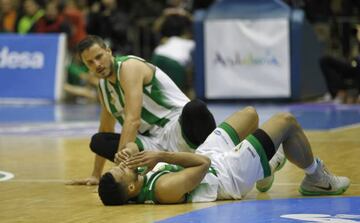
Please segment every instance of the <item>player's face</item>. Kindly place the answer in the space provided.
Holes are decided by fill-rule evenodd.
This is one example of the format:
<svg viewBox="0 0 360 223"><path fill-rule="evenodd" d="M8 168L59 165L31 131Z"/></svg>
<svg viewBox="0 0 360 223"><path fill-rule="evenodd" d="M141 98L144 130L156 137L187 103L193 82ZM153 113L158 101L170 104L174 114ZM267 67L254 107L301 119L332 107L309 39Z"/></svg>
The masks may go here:
<svg viewBox="0 0 360 223"><path fill-rule="evenodd" d="M123 164L122 163L119 165L114 167L109 171L113 176L117 182L119 182L121 181L127 184L128 185L137 181L138 177L138 175L134 170L130 169Z"/></svg>
<svg viewBox="0 0 360 223"><path fill-rule="evenodd" d="M97 44L95 44L90 47L82 52L81 54L81 58L90 71L100 78L107 78L111 76L113 72L113 59L111 51L109 48L104 49Z"/></svg>

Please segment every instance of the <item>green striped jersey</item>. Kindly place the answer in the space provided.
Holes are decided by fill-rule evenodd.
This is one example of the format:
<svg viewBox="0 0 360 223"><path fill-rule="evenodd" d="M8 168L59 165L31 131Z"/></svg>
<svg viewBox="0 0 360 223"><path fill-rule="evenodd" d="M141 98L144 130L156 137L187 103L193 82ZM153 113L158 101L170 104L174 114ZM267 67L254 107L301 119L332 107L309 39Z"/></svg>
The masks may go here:
<svg viewBox="0 0 360 223"><path fill-rule="evenodd" d="M158 203L156 198L155 195L155 184L156 182L162 175L173 172L177 172L183 169L181 166L168 164L164 163L158 163L154 168L153 170L148 172L144 177L144 183L140 193L137 197L136 202L137 203L143 203L154 204Z"/></svg>
<svg viewBox="0 0 360 223"><path fill-rule="evenodd" d="M152 129L154 126L163 127L169 122L169 118L173 116L174 112L178 112L189 100L171 80L167 75L158 68L157 67L150 83L143 86L143 100L141 114L141 124L139 130L140 133L144 133ZM114 57L114 63L116 78L116 83L114 84L106 79L101 79L99 83L99 87L106 108L117 120L123 126L124 118L124 107L126 103L123 89L120 85L121 73L121 63L129 59L136 59L145 62L143 59L138 57L128 55L130 56Z"/></svg>
<svg viewBox="0 0 360 223"><path fill-rule="evenodd" d="M135 201L137 203L141 203L154 204L158 203L155 194L155 185L157 180L163 175L173 172L177 172L185 168L176 165L164 163L158 163L153 169L153 170L148 172L144 178L144 183L140 193L137 197ZM212 167L210 167L208 172L202 182L191 192L186 195L186 202L201 202L202 198L205 196L204 192L204 187L208 187L208 179L218 178L215 169ZM217 193L216 195L217 187L215 190L215 197L216 200Z"/></svg>

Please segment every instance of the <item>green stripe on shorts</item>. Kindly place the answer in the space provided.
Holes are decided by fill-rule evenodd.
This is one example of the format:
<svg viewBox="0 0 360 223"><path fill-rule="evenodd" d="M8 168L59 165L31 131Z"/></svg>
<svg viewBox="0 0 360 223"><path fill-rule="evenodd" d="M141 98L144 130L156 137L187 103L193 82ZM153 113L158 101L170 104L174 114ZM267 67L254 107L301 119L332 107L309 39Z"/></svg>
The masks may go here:
<svg viewBox="0 0 360 223"><path fill-rule="evenodd" d="M255 149L258 154L260 158L260 159L264 174L264 178L270 176L271 174L271 169L268 161L267 158L266 154L262 145L256 137L252 135L249 135L246 139L250 142Z"/></svg>
<svg viewBox="0 0 360 223"><path fill-rule="evenodd" d="M135 142L137 145L140 151L143 151L144 150L144 146L140 139L137 137L136 136Z"/></svg>
<svg viewBox="0 0 360 223"><path fill-rule="evenodd" d="M233 127L227 123L225 122L224 122L219 125L219 128L222 128L230 137L234 144L234 145L238 145L240 143L240 139L237 133Z"/></svg>
<svg viewBox="0 0 360 223"><path fill-rule="evenodd" d="M183 138L185 142L190 148L195 150L198 146L191 142L185 135L182 129L182 127L180 121L180 120L177 122L179 122L182 138Z"/></svg>

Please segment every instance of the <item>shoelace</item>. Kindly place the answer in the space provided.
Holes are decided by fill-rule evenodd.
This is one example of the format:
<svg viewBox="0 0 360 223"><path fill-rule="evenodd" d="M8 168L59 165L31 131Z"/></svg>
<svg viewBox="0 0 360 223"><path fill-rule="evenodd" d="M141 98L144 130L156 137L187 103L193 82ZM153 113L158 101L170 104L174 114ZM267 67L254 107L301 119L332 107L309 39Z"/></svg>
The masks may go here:
<svg viewBox="0 0 360 223"><path fill-rule="evenodd" d="M336 181L336 184L339 180L338 177L333 175L327 168L323 163L322 160L319 160L320 163L319 164L321 165L321 169L322 169L325 175L327 175L330 179L330 181Z"/></svg>

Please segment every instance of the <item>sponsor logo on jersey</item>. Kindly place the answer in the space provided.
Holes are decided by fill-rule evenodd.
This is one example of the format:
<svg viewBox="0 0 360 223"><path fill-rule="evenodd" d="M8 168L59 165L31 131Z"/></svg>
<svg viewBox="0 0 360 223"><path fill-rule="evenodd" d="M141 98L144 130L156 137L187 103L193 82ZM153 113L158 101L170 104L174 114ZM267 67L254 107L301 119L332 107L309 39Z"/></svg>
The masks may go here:
<svg viewBox="0 0 360 223"><path fill-rule="evenodd" d="M223 135L221 131L217 129L215 131L214 129L214 134L219 136L223 139L226 144L229 144L225 137Z"/></svg>
<svg viewBox="0 0 360 223"><path fill-rule="evenodd" d="M248 152L249 151L253 158L256 158L256 156L250 148L251 147L247 147Z"/></svg>

